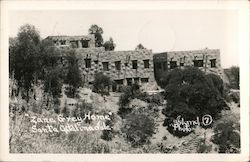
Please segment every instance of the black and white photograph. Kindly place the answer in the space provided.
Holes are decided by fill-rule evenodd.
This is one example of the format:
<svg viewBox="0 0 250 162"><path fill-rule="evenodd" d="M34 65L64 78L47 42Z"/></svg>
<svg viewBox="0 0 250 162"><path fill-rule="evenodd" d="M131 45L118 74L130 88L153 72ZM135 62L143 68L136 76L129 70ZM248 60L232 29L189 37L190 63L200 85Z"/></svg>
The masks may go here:
<svg viewBox="0 0 250 162"><path fill-rule="evenodd" d="M241 35L239 22L242 20L240 11L235 9L206 8L190 9L150 8L150 2L145 10L143 2L137 1L142 8L127 7L122 9L76 7L74 10L66 1L66 7L60 8L54 3L45 8L41 2L41 8L37 7L25 9L12 8L8 10L6 18L6 36L7 60L5 68L7 84L5 88L7 95L7 107L3 106L8 115L6 123L8 130L6 147L10 155L35 154L55 154L86 155L111 154L115 156L120 154L135 155L145 154L156 155L180 155L186 154L213 155L239 155L246 153L242 136L242 131L248 130L243 123L243 119L247 121L249 114L249 88L244 80L249 81L248 72L249 65L245 66L243 59L249 60L249 51L244 53L240 44ZM56 5L56 10L50 7Z"/></svg>

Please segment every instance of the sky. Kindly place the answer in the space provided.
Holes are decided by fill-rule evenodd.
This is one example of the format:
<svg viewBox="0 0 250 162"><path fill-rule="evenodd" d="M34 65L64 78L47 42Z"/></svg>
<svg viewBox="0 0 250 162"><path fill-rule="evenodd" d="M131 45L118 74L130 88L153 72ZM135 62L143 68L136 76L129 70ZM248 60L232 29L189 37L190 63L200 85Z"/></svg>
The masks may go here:
<svg viewBox="0 0 250 162"><path fill-rule="evenodd" d="M145 48L152 49L153 53L169 51L192 50L198 50L207 48L212 49L220 49L221 55L221 63L223 68L227 68L234 65L239 66L238 31L238 15L236 11L230 10L41 10L33 11L13 11L9 12L9 35L12 37L17 36L18 30L20 26L28 23L34 25L40 32L42 38L53 35L88 35L88 30L92 24L96 24L104 29L103 37L105 41L112 37L116 45L115 51L126 50L133 50L140 42Z"/></svg>

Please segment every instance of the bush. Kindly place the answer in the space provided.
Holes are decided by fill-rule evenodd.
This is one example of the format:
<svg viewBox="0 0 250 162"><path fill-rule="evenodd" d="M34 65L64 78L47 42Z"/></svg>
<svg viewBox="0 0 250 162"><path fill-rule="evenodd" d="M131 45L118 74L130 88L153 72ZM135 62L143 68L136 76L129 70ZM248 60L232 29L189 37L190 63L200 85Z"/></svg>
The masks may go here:
<svg viewBox="0 0 250 162"><path fill-rule="evenodd" d="M212 145L208 145L205 143L205 139L201 139L203 138L199 139L197 150L197 153L209 153L212 149Z"/></svg>
<svg viewBox="0 0 250 162"><path fill-rule="evenodd" d="M110 126L111 130L103 130L102 134L103 133L101 137L103 140L110 141L114 138L116 132L113 127L115 123L115 115L113 112L112 115L110 117L111 120L106 120L105 122L106 126Z"/></svg>
<svg viewBox="0 0 250 162"><path fill-rule="evenodd" d="M112 85L112 82L110 78L102 73L98 73L96 74L95 75L95 76L93 84L93 92L94 92L104 95L109 95L109 86Z"/></svg>
<svg viewBox="0 0 250 162"><path fill-rule="evenodd" d="M126 139L131 143L132 147L138 147L143 145L147 143L149 143L149 139L155 132L155 123L153 119L152 119L147 115L141 113L133 112L126 116L124 125L123 126L121 130L124 133L127 135Z"/></svg>
<svg viewBox="0 0 250 162"><path fill-rule="evenodd" d="M130 101L140 94L139 86L137 85L131 85L133 86L128 86L123 89L123 94L120 96L119 101L119 106L118 115L119 115L123 118L133 110L128 106L128 105Z"/></svg>
<svg viewBox="0 0 250 162"><path fill-rule="evenodd" d="M175 135L180 137L184 135L188 135L190 133L186 132L174 131L171 125L173 120L177 118L180 114L185 120L194 120L198 117L202 117L202 116L207 114L211 115L214 119L218 118L218 114L227 106L223 98L223 82L217 75L211 74L205 75L202 71L197 68L193 67L189 67L184 69L175 69L169 72L161 82L163 87L165 87L165 97L168 101L165 109L163 109L163 113L166 117L164 124L170 132Z"/></svg>
<svg viewBox="0 0 250 162"><path fill-rule="evenodd" d="M218 145L219 145L219 153L239 153L240 151L240 134L235 126L234 122L233 121L229 121L225 123L224 122L218 123L214 129L215 134L212 137L212 142Z"/></svg>

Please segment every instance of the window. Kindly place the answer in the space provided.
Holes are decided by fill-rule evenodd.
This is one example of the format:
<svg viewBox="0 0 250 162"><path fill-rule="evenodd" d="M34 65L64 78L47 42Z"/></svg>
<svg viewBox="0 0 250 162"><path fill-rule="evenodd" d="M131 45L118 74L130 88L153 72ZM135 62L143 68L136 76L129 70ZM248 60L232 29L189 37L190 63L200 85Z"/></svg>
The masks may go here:
<svg viewBox="0 0 250 162"><path fill-rule="evenodd" d="M61 45L65 45L66 44L66 40L62 40L60 41Z"/></svg>
<svg viewBox="0 0 250 162"><path fill-rule="evenodd" d="M70 41L71 47L74 48L78 48L78 42L76 41Z"/></svg>
<svg viewBox="0 0 250 162"><path fill-rule="evenodd" d="M90 41L86 40L81 40L82 48L88 48L89 47L89 43L88 42Z"/></svg>
<svg viewBox="0 0 250 162"><path fill-rule="evenodd" d="M103 64L103 69L104 71L108 71L109 69L109 64L110 63L106 62L101 63Z"/></svg>
<svg viewBox="0 0 250 162"><path fill-rule="evenodd" d="M135 84L139 84L139 78L134 78L134 82Z"/></svg>
<svg viewBox="0 0 250 162"><path fill-rule="evenodd" d="M211 67L211 68L215 68L216 66L216 59L212 59L211 61L210 59Z"/></svg>
<svg viewBox="0 0 250 162"><path fill-rule="evenodd" d="M203 67L203 60L194 60L193 63L194 61L194 66L197 67Z"/></svg>
<svg viewBox="0 0 250 162"><path fill-rule="evenodd" d="M141 82L143 83L147 83L149 79L147 78L141 78Z"/></svg>
<svg viewBox="0 0 250 162"><path fill-rule="evenodd" d="M170 61L170 69L173 69L177 67L177 61Z"/></svg>
<svg viewBox="0 0 250 162"><path fill-rule="evenodd" d="M137 60L132 60L132 67L133 69L137 69Z"/></svg>
<svg viewBox="0 0 250 162"><path fill-rule="evenodd" d="M98 64L98 60L95 60L94 63L97 64Z"/></svg>
<svg viewBox="0 0 250 162"><path fill-rule="evenodd" d="M91 68L91 59L85 59L85 67L87 68Z"/></svg>
<svg viewBox="0 0 250 162"><path fill-rule="evenodd" d="M123 83L123 79L119 79L121 80L115 80L115 81L118 85L122 85Z"/></svg>
<svg viewBox="0 0 250 162"><path fill-rule="evenodd" d="M117 61L116 60L115 65L116 70L121 70L121 61Z"/></svg>
<svg viewBox="0 0 250 162"><path fill-rule="evenodd" d="M180 66L184 66L184 63L182 62L180 62Z"/></svg>
<svg viewBox="0 0 250 162"><path fill-rule="evenodd" d="M149 60L143 60L144 64L144 68L149 68Z"/></svg>
<svg viewBox="0 0 250 162"><path fill-rule="evenodd" d="M127 81L127 85L132 85L132 78L128 78L126 79Z"/></svg>

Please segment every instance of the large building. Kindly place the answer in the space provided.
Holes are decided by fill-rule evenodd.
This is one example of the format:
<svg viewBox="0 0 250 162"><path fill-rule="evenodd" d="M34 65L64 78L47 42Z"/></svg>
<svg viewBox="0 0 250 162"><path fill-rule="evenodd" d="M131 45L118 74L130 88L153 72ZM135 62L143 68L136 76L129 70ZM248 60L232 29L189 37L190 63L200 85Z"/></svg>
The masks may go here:
<svg viewBox="0 0 250 162"><path fill-rule="evenodd" d="M207 73L213 73L217 74L221 76L223 72L220 63L220 51L216 49L209 49L189 51L173 51L153 54L152 50L142 49L126 51L107 51L102 47L95 47L95 39L93 35L86 36L52 36L46 37L54 42L55 46L63 50L66 48L74 48L76 52L79 57L79 63L83 79L85 83L92 83L94 79L95 73L102 72L108 76L118 84L126 85L130 85L134 83L138 83L140 84L150 82L154 82L156 77L158 78L168 71L175 68L181 68L187 66L194 66L199 68Z"/></svg>

